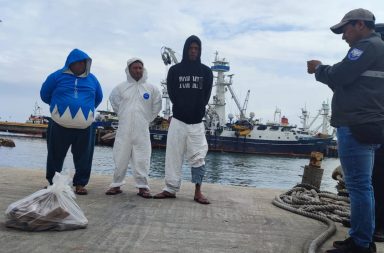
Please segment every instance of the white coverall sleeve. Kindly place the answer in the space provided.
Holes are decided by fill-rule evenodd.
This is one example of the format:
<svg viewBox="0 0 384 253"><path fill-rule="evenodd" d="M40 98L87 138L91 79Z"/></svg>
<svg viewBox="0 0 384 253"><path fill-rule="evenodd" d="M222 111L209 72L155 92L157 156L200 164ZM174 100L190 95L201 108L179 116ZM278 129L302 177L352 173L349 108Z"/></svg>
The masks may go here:
<svg viewBox="0 0 384 253"><path fill-rule="evenodd" d="M162 108L162 99L160 91L155 87L153 87L153 97L152 112L152 116L151 121L152 121L157 117L160 112Z"/></svg>
<svg viewBox="0 0 384 253"><path fill-rule="evenodd" d="M113 109L114 112L117 113L118 113L119 107L121 100L121 96L118 87L115 87L112 91L109 97L109 100Z"/></svg>

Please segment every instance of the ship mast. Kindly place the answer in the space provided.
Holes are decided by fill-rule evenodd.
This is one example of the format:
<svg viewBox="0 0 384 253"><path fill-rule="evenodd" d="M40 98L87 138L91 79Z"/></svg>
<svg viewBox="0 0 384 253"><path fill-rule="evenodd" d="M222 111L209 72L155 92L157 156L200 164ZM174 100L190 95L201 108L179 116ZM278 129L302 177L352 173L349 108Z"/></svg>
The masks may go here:
<svg viewBox="0 0 384 253"><path fill-rule="evenodd" d="M162 98L165 99L165 109L163 111L164 118L167 119L170 117L171 113L170 99L169 96L167 89L166 81L164 79L162 82L161 80L162 92Z"/></svg>
<svg viewBox="0 0 384 253"><path fill-rule="evenodd" d="M305 107L301 109L302 111L302 116L300 118L302 121L302 127L303 131L307 131L309 127L308 126L309 113L308 112L306 108L307 107Z"/></svg>
<svg viewBox="0 0 384 253"><path fill-rule="evenodd" d="M322 116L322 123L317 127L313 130L313 132L317 132L321 127L321 133L325 135L328 135L329 123L329 119L330 107L327 101L322 103L322 108L319 110L317 114L310 123L311 124L307 125L307 121L309 117L309 113L307 112L306 108L302 109L302 116L299 118L302 119L303 125L303 127L302 127L304 131L312 131L310 130L312 126L319 117Z"/></svg>
<svg viewBox="0 0 384 253"><path fill-rule="evenodd" d="M225 107L226 103L225 102L225 87L230 85L232 81L232 74L230 77L230 81L228 82L225 81L225 77L224 73L229 71L230 69L229 62L224 59L219 59L217 50L215 53L215 59L211 68L213 72L217 72L216 88L216 92L214 96L213 97L213 102L212 104L219 118L219 121L220 125L225 125L226 116Z"/></svg>
<svg viewBox="0 0 384 253"><path fill-rule="evenodd" d="M34 113L34 116L41 116L41 110L42 108L37 104L39 103L35 102L33 113Z"/></svg>
<svg viewBox="0 0 384 253"><path fill-rule="evenodd" d="M274 123L279 124L281 120L281 109L277 108L276 107L274 114Z"/></svg>
<svg viewBox="0 0 384 253"><path fill-rule="evenodd" d="M322 129L322 134L327 135L328 135L329 121L329 114L330 108L328 103L324 102L323 101L322 108L322 113L321 115L323 116Z"/></svg>

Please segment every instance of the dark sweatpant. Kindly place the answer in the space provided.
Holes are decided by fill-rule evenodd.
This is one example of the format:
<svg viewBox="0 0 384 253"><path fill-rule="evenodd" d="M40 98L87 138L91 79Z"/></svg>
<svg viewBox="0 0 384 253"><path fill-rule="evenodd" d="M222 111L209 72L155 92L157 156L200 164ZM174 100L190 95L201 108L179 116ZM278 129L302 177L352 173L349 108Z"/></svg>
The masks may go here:
<svg viewBox="0 0 384 253"><path fill-rule="evenodd" d="M381 146L375 153L375 159L372 178L372 182L374 190L375 202L375 210L376 228L379 228L384 229L384 146Z"/></svg>
<svg viewBox="0 0 384 253"><path fill-rule="evenodd" d="M66 128L59 125L51 119L47 131L47 140L48 152L46 172L46 178L51 185L55 172L61 172L66 154L70 146L73 157L73 160L75 168L75 174L73 178L73 185L75 186L79 185L84 186L88 184L90 176L95 142L95 130L93 125L85 129Z"/></svg>

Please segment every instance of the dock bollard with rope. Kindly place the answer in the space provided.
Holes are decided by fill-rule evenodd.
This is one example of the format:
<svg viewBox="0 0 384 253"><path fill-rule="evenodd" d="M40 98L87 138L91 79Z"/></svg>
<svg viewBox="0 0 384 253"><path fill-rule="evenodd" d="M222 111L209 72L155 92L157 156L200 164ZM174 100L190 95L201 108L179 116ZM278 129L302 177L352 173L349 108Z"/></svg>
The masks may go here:
<svg viewBox="0 0 384 253"><path fill-rule="evenodd" d="M304 171L302 183L297 185L287 192L275 197L275 199L271 202L276 206L294 213L318 220L326 224L329 227L310 243L307 253L316 253L317 249L336 232L335 222L349 221L350 211L349 197L344 196L340 196L334 193L324 191L320 191L320 188L323 171L321 167L321 162L323 159L323 154L316 152L311 153L310 163L304 167Z"/></svg>
<svg viewBox="0 0 384 253"><path fill-rule="evenodd" d="M321 167L321 163L323 159L323 153L317 152L312 152L311 155L309 165L305 165L304 169L304 173L302 179L302 184L307 184L315 186L315 187L320 189L321 182L323 174L324 169L322 168Z"/></svg>

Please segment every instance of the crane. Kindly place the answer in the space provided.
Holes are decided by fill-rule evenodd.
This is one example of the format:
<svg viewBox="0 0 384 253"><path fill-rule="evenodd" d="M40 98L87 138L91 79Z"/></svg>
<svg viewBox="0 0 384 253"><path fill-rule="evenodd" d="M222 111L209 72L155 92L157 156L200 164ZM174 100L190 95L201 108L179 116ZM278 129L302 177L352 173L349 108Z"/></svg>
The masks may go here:
<svg viewBox="0 0 384 253"><path fill-rule="evenodd" d="M242 114L242 109L240 104L236 95L232 89L231 86L232 82L232 78L234 74L228 75L229 79L230 78L229 82L229 86L228 84L227 86L230 92L235 103L239 110L241 115L240 116L241 119L243 115Z"/></svg>
<svg viewBox="0 0 384 253"><path fill-rule="evenodd" d="M231 87L232 82L232 78L234 74L230 74L232 75L228 75L228 76L230 79L228 84L227 85L228 88L237 107L240 112L240 119L244 119L246 118L245 114L248 102L250 90L248 90L245 101L244 102L243 107L241 107L240 103L236 95Z"/></svg>
<svg viewBox="0 0 384 253"><path fill-rule="evenodd" d="M246 96L246 98L245 98L243 106L241 110L241 114L244 118L246 113L247 107L247 106L249 98L250 90L248 90Z"/></svg>
<svg viewBox="0 0 384 253"><path fill-rule="evenodd" d="M174 52L171 48L163 46L161 49L161 56L163 61L166 66L168 65L174 64L177 64L178 62L178 61L175 55L175 50Z"/></svg>
<svg viewBox="0 0 384 253"><path fill-rule="evenodd" d="M161 56L163 61L166 66L179 63L178 62L178 60L175 55L175 51L168 47L164 46L161 49ZM165 100L165 109L163 110L164 118L167 119L169 118L171 113L170 100L169 95L167 89L166 82L164 79L161 83L162 89L162 96Z"/></svg>

